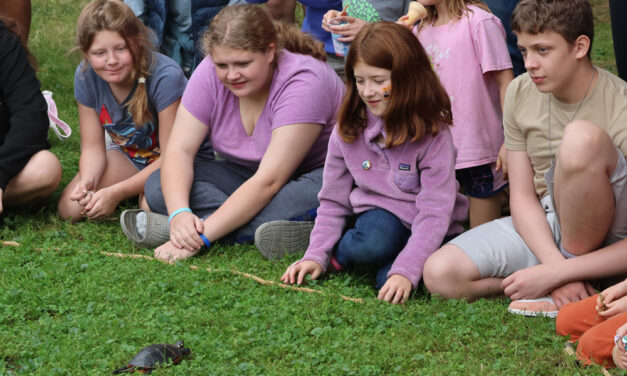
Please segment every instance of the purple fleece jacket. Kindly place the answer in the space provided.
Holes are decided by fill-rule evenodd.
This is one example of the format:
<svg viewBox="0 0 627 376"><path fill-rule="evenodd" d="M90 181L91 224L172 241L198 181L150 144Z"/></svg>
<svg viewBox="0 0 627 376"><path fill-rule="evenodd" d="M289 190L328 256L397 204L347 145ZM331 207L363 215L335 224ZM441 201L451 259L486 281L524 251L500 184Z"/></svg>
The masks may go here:
<svg viewBox="0 0 627 376"><path fill-rule="evenodd" d="M415 289L420 279L426 258L439 248L445 236L459 234L464 230L460 222L467 218L468 201L458 190L458 184L455 178L456 153L448 125L444 126L436 136L425 135L418 141L410 142L388 149L380 147L374 140L383 132L383 121L368 111L368 126L352 144L344 142L335 128L330 138L323 176L323 185L318 197L320 204L311 237L309 247L301 261L309 260L317 263L326 269L335 246L340 240L348 217L376 208L385 209L399 218L406 227L411 229L411 235L405 247L396 258L388 275L399 274L409 279ZM369 164L369 169L363 167Z"/></svg>

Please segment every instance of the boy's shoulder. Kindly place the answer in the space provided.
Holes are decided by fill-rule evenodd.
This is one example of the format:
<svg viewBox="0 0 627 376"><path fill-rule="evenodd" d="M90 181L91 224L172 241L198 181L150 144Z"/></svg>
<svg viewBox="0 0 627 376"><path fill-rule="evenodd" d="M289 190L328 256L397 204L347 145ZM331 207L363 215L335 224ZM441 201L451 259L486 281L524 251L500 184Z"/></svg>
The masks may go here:
<svg viewBox="0 0 627 376"><path fill-rule="evenodd" d="M616 95L624 97L627 102L627 82L610 72L601 68L596 67L599 74L599 81L605 86L606 90L613 91L617 94Z"/></svg>

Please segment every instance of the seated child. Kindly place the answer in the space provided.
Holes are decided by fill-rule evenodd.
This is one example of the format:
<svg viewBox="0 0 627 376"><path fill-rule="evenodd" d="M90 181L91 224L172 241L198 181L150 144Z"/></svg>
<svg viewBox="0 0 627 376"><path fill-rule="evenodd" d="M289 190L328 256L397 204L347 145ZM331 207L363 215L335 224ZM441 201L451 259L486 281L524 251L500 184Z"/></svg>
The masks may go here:
<svg viewBox="0 0 627 376"><path fill-rule="evenodd" d="M620 339L627 334L627 284L627 279L606 289L598 295L594 295L575 303L568 303L560 309L556 321L556 331L559 335L570 336L569 340L573 342L578 341L576 356L586 365L594 362L606 367L612 367L616 364L624 369L627 364L627 355L625 351L625 345Z"/></svg>
<svg viewBox="0 0 627 376"><path fill-rule="evenodd" d="M347 57L346 69L347 91L338 116L338 124L331 136L323 176L323 184L319 196L320 204L307 251L301 260L287 268L281 279L285 284L302 283L306 274L316 279L325 271L337 271L356 265L363 265L377 271L376 286L379 291L378 298L393 303L404 303L419 283L425 259L437 249L445 238L460 233L463 229L460 222L466 218L467 199L459 193L454 169L456 155L449 126L452 120L449 97L432 69L428 57L418 41L406 27L388 21L364 25L353 42ZM287 222L286 229L290 223L298 227L299 222Z"/></svg>
<svg viewBox="0 0 627 376"><path fill-rule="evenodd" d="M511 217L499 219L470 230L454 239L432 255L425 264L424 279L428 290L446 297L475 299L504 293L511 298L510 312L529 315L545 314L555 317L558 308L567 303L581 300L594 292L588 280L624 275L627 271L627 165L624 156L627 152L627 83L612 74L593 65L589 55L594 33L592 8L587 0L521 0L514 11L512 25L525 61L527 72L517 77L508 87L504 107L505 140L509 173Z"/></svg>
<svg viewBox="0 0 627 376"><path fill-rule="evenodd" d="M47 140L49 123L47 112L46 102L41 92L41 86L36 76L35 70L31 64L34 60L25 46L26 38L23 27L11 18L0 17L0 215L4 210L5 206L22 204L51 195L59 184L62 174L61 166L56 156L47 150L50 146ZM22 42L18 36L22 35Z"/></svg>

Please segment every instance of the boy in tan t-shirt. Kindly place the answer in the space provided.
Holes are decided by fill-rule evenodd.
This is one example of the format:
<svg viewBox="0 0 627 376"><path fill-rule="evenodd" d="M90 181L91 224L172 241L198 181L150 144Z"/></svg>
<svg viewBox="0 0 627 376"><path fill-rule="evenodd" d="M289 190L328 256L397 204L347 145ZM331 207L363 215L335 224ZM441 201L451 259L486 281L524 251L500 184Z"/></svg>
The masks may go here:
<svg viewBox="0 0 627 376"><path fill-rule="evenodd" d="M595 292L588 281L627 274L627 189L627 164L624 157L627 152L627 83L592 64L590 54L594 28L591 6L587 0L521 0L514 12L512 24L528 73L521 75L510 84L505 99L504 116L512 217L499 219L464 233L444 246L427 260L422 276L430 292L452 298L464 297L471 300L485 296L505 294L511 298L510 312L531 315L543 314L554 317L563 304L580 300Z"/></svg>

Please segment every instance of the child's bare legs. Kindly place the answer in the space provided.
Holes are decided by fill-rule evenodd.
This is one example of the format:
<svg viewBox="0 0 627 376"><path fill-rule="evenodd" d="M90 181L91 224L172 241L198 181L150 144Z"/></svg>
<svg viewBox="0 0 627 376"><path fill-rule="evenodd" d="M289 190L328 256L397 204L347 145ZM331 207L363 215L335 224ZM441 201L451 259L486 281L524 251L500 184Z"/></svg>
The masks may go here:
<svg viewBox="0 0 627 376"><path fill-rule="evenodd" d="M609 136L603 129L588 121L577 121L569 124L565 129L562 144L559 149L555 172L554 198L556 210L559 215L563 247L569 252L576 255L581 255L599 248L608 233L614 217L614 197L610 179L617 164L618 157L616 148Z"/></svg>
<svg viewBox="0 0 627 376"><path fill-rule="evenodd" d="M106 152L106 165L98 186L93 190L95 191L110 186L127 179L134 175L138 172L130 160L119 150L110 150ZM64 220L71 219L73 224L78 221L84 219L83 211L85 207L76 201L69 199L79 181L79 175L77 174L64 190L59 201L58 208L59 216Z"/></svg>
<svg viewBox="0 0 627 376"><path fill-rule="evenodd" d="M469 210L470 228L473 228L501 217L502 198L503 192L501 191L491 196L483 198L473 197L469 197L469 203L470 205Z"/></svg>
<svg viewBox="0 0 627 376"><path fill-rule="evenodd" d="M39 198L46 197L53 193L60 183L62 172L60 163L54 154L46 150L42 150L33 155L22 171L10 181L0 197L2 198L2 204L13 205L17 205L29 202ZM0 213L2 212L1 205L0 207Z"/></svg>
<svg viewBox="0 0 627 376"><path fill-rule="evenodd" d="M451 244L446 244L430 256L426 262L423 271L423 280L427 288L432 294L436 294L448 298L465 298L472 301L482 297L503 295L502 278L481 278L481 275L475 263L468 257L464 251L455 245Z"/></svg>

